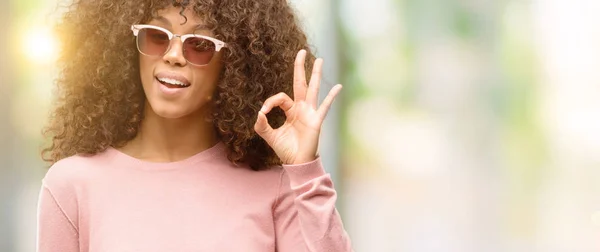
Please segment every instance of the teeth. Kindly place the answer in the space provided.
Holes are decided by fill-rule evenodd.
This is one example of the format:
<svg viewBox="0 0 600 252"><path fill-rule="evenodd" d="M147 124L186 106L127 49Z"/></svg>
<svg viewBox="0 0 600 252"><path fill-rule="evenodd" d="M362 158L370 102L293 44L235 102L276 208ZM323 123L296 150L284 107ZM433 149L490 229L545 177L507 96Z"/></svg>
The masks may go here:
<svg viewBox="0 0 600 252"><path fill-rule="evenodd" d="M184 87L189 85L187 85L177 80L172 79L168 78L158 78L159 81L170 84L175 85L184 86Z"/></svg>

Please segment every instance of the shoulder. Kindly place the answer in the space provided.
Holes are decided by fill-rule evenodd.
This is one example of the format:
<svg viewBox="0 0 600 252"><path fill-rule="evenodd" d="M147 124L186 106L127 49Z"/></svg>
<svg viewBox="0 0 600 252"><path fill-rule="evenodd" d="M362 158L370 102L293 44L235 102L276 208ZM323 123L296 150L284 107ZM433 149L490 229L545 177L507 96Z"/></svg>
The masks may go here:
<svg viewBox="0 0 600 252"><path fill-rule="evenodd" d="M263 186L270 185L277 185L280 181L281 177L285 171L282 166L272 166L258 171L252 170L249 166L245 165L240 165L238 166L232 165L230 170L242 179L250 183L255 184L262 184Z"/></svg>
<svg viewBox="0 0 600 252"><path fill-rule="evenodd" d="M71 190L85 182L90 176L91 170L102 165L106 165L105 161L105 153L103 152L92 155L75 155L60 160L55 163L49 168L42 181L43 185L52 191L63 190Z"/></svg>
<svg viewBox="0 0 600 252"><path fill-rule="evenodd" d="M317 157L314 161L301 164L273 166L261 171L253 171L247 166L228 169L236 174L234 177L240 177L240 181L244 181L257 187L268 188L278 191L278 195L283 191L288 191L293 188L312 183L321 183L331 179L329 175L324 168L322 162L321 157Z"/></svg>
<svg viewBox="0 0 600 252"><path fill-rule="evenodd" d="M281 180L284 174L284 169L280 166L272 166L259 170L253 170L246 164L235 164L223 157L218 161L220 161L218 165L213 166L214 173L211 174L211 178L228 184L230 188L240 191L244 191L250 194L262 195L271 197L277 194L278 189L281 185Z"/></svg>

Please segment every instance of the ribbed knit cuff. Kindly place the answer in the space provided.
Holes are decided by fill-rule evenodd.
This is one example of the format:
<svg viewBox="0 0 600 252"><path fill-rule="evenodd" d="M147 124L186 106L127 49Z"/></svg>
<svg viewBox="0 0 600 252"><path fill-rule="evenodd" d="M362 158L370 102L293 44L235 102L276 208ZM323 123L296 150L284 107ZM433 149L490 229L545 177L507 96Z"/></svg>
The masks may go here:
<svg viewBox="0 0 600 252"><path fill-rule="evenodd" d="M320 156L313 161L301 164L287 165L284 164L283 167L288 174L290 180L290 184L292 187L301 185L313 179L317 178L326 174L326 171L324 170Z"/></svg>

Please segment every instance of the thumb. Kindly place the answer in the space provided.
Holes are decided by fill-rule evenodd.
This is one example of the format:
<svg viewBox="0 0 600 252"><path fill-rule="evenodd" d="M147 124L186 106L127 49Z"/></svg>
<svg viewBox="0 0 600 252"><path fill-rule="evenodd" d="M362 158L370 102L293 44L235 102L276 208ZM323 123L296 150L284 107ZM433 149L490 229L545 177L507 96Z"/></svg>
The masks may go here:
<svg viewBox="0 0 600 252"><path fill-rule="evenodd" d="M269 137L272 133L273 132L273 128L269 125L268 120L265 114L261 111L259 111L258 115L257 120L254 126L254 129L258 135L262 137L268 144L269 142Z"/></svg>

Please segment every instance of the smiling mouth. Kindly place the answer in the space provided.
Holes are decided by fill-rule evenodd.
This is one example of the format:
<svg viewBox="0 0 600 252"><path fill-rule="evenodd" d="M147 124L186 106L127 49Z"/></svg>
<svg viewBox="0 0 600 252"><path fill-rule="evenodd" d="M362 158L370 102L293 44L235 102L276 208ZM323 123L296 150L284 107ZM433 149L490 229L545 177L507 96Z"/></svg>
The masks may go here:
<svg viewBox="0 0 600 252"><path fill-rule="evenodd" d="M168 78L156 78L156 80L160 82L163 86L164 85L169 88L186 88L190 86L190 84L184 83L180 81L174 79Z"/></svg>

